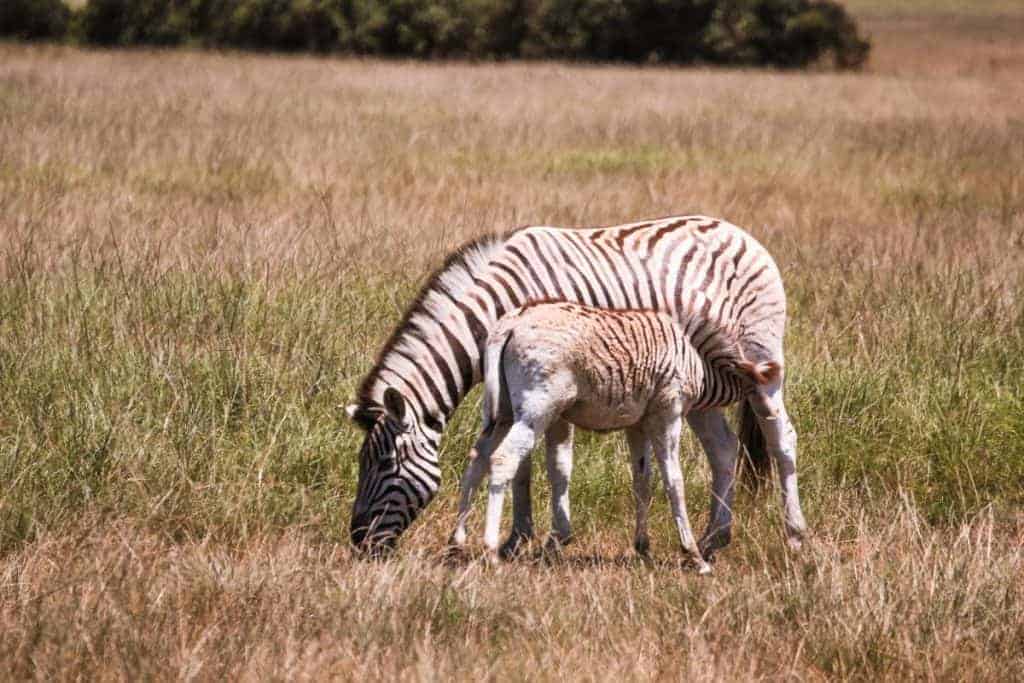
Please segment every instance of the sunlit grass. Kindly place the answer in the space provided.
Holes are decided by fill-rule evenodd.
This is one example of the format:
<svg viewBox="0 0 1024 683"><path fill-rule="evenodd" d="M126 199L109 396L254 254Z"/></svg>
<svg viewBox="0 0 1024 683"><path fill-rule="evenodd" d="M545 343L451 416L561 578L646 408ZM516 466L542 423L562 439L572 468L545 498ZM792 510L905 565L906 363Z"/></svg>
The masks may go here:
<svg viewBox="0 0 1024 683"><path fill-rule="evenodd" d="M1003 678L1024 672L1021 576L1024 532L1024 221L1020 49L972 32L938 57L901 23L905 41L880 43L874 73L852 75L521 64L449 65L178 52L108 52L0 45L0 524L0 658L14 677L534 677ZM699 210L747 226L779 260L790 299L787 402L799 430L801 484L813 536L803 556L784 552L777 494L738 497L735 541L706 582L680 569L665 503L658 497L653 516L655 564L639 564L629 552L632 504L625 446L619 436L579 435L572 493L576 541L561 563L447 567L438 558L454 518L456 482L479 425L477 392L457 411L442 448L444 487L390 564L353 562L345 544L361 437L341 410L430 268L457 244L475 235L525 224L603 224ZM708 471L691 436L683 448L691 516L699 527L707 515ZM534 488L538 528L548 527L544 465L536 458Z"/></svg>

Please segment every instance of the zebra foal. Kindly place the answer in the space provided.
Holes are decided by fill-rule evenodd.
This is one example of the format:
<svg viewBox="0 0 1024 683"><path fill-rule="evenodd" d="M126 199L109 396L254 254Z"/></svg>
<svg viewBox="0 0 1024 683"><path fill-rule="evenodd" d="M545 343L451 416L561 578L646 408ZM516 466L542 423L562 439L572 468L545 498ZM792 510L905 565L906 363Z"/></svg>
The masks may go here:
<svg viewBox="0 0 1024 683"><path fill-rule="evenodd" d="M486 341L483 363L484 391L482 432L470 456L470 464L462 479L457 525L450 542L456 548L466 543L466 523L472 499L486 472L490 477L484 538L489 553L497 551L504 494L507 484L529 466L528 456L540 435L546 434L552 496L553 540L564 544L570 537L568 486L572 462L572 425L598 431L625 430L631 454L636 511L635 548L642 556L648 553L647 517L651 501L651 455L657 460L684 553L702 574L711 572L694 537L688 520L678 449L683 419L705 391L704 360L670 316L653 311L599 309L562 301L529 304L504 315ZM736 347L725 368L750 385L767 383L780 369L775 362L750 363Z"/></svg>

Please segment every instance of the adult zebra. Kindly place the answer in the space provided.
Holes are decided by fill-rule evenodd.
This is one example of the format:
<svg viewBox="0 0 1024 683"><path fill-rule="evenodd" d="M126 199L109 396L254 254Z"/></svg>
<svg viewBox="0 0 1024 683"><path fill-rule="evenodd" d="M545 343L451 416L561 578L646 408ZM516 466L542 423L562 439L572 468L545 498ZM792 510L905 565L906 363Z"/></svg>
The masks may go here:
<svg viewBox="0 0 1024 683"><path fill-rule="evenodd" d="M706 452L712 471L711 513L699 546L706 556L729 543L738 442L728 426L722 408L738 399L731 376L717 368L737 343L744 357L756 363L772 361L784 369L783 336L786 318L786 300L778 269L768 252L747 232L722 220L701 216L683 216L595 229L531 227L473 241L452 254L429 279L381 351L375 365L363 381L348 415L368 432L360 452L360 472L350 534L356 548L390 548L437 492L440 484L439 439L449 418L471 387L481 380L481 356L489 332L504 313L535 299L562 299L604 308L656 309L670 314L682 327L705 361L706 388L687 419ZM741 433L755 468L766 471L772 455L778 464L788 541L798 548L806 525L799 503L796 473L796 435L783 405L782 372L777 379L748 397L741 406ZM513 543L532 534L528 458L513 481ZM571 427L557 422L545 434L549 471L555 480L570 466L572 442Z"/></svg>

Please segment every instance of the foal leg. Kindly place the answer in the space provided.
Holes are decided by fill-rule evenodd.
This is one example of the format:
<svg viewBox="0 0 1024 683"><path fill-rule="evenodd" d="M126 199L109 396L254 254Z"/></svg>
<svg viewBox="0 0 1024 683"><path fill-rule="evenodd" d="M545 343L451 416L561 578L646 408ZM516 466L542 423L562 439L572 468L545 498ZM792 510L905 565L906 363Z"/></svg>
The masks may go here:
<svg viewBox="0 0 1024 683"><path fill-rule="evenodd" d="M634 549L641 556L646 558L649 554L650 545L648 533L648 517L652 500L651 479L651 470L652 450L651 443L640 428L631 428L626 431L627 441L630 449L633 479L633 490L636 503L636 525L634 539Z"/></svg>
<svg viewBox="0 0 1024 683"><path fill-rule="evenodd" d="M700 550L706 559L711 560L715 552L729 545L731 538L732 515L735 487L735 477L738 448L738 440L729 427L722 409L714 408L688 413L687 420L705 451L712 473L710 512L707 527L699 543Z"/></svg>
<svg viewBox="0 0 1024 683"><path fill-rule="evenodd" d="M520 461L511 485L512 497L513 527L510 535L502 545L500 551L500 556L504 559L511 559L517 556L523 545L532 540L534 536L532 513L531 482L532 474L532 455L528 452Z"/></svg>
<svg viewBox="0 0 1024 683"><path fill-rule="evenodd" d="M512 425L504 439L490 456L490 479L484 538L484 544L489 552L497 551L505 489L508 483L517 472L523 459L530 453L536 442L537 432L533 426L526 422L518 421Z"/></svg>
<svg viewBox="0 0 1024 683"><path fill-rule="evenodd" d="M552 528L547 544L552 549L556 550L571 541L569 485L573 464L573 425L561 419L557 419L548 428L545 434L546 462L551 491Z"/></svg>
<svg viewBox="0 0 1024 683"><path fill-rule="evenodd" d="M797 436L784 406L781 381L761 388L748 398L753 409L765 438L768 451L774 458L778 468L788 545L796 551L801 547L806 530L806 523L800 506L796 469L796 446Z"/></svg>
<svg viewBox="0 0 1024 683"><path fill-rule="evenodd" d="M658 459L663 481L678 531L681 545L684 552L696 566L699 574L711 573L711 569L702 556L693 535L688 519L685 502L684 482L679 463L679 441L682 419L677 416L667 423L663 432L653 438L654 453Z"/></svg>
<svg viewBox="0 0 1024 683"><path fill-rule="evenodd" d="M466 523L471 510L472 501L479 486L484 476L488 470L490 457L496 446L501 443L509 428L509 423L498 423L490 434L480 436L470 454L469 463L460 483L460 494L456 526L450 538L449 543L453 548L460 548L464 546L467 540Z"/></svg>

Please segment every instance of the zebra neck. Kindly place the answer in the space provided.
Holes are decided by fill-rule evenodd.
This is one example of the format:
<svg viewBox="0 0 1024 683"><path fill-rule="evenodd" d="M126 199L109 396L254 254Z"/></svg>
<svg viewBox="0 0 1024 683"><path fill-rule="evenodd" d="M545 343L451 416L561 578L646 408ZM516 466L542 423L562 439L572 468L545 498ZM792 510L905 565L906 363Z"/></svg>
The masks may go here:
<svg viewBox="0 0 1024 683"><path fill-rule="evenodd" d="M420 303L417 309L393 334L375 367L365 381L360 393L364 402L381 405L385 388L393 387L402 394L422 425L429 429L440 433L460 403L482 376L481 363L483 347L500 311L491 299L476 291L455 295L442 289L429 292Z"/></svg>
<svg viewBox="0 0 1024 683"><path fill-rule="evenodd" d="M429 278L380 353L376 365L364 379L359 390L360 404L380 407L385 389L390 386L402 394L424 426L439 433L464 397L481 376L480 361L486 337L500 313L478 278L482 276L494 256L502 250L506 237L491 235L472 241L454 252Z"/></svg>

